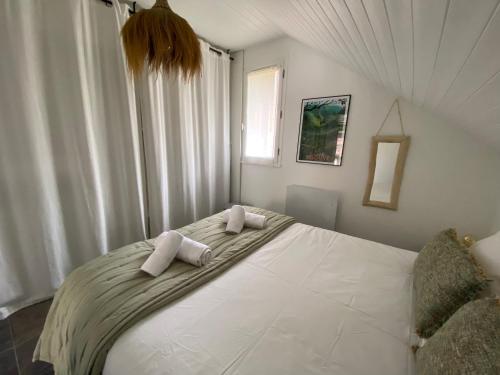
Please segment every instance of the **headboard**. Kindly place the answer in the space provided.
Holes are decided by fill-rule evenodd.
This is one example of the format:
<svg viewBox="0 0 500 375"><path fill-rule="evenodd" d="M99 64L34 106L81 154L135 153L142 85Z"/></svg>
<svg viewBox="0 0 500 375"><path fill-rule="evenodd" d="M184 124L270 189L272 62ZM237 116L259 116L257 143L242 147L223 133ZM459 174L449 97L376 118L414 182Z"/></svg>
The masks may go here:
<svg viewBox="0 0 500 375"><path fill-rule="evenodd" d="M335 226L337 209L338 198L339 194L334 191L326 190L307 186L295 185L287 185L286 206L285 210L287 215L295 217L297 221L306 224L319 227L326 229L335 230Z"/></svg>

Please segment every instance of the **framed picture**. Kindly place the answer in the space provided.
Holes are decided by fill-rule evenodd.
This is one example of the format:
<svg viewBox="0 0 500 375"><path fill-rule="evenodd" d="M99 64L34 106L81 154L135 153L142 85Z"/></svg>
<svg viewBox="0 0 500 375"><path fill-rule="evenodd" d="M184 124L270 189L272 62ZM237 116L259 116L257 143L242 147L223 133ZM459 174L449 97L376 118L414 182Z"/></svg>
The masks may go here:
<svg viewBox="0 0 500 375"><path fill-rule="evenodd" d="M349 113L351 95L337 96L303 99L302 104L300 127L296 162L313 163L337 166L341 165Z"/></svg>

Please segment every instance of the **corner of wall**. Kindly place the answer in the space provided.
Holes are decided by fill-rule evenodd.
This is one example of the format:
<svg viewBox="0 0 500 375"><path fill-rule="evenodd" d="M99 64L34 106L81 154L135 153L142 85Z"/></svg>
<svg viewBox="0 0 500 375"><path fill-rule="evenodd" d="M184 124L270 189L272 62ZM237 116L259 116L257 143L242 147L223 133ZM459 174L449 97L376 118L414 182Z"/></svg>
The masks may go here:
<svg viewBox="0 0 500 375"><path fill-rule="evenodd" d="M240 189L241 185L240 181L241 171L240 159L241 143L242 104L243 96L243 87L244 51L238 51L231 54L232 58L230 69L230 127L231 157L230 180L230 202L241 202Z"/></svg>

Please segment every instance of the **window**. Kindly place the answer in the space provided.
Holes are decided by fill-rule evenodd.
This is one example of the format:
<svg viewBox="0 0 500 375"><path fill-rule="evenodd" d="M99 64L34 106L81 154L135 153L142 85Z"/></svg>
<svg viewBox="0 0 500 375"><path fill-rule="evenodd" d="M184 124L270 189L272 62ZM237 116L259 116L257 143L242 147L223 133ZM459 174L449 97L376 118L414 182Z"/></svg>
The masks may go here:
<svg viewBox="0 0 500 375"><path fill-rule="evenodd" d="M248 73L247 78L245 122L244 121L243 134L244 138L243 147L243 162L271 165L277 166L279 154L279 133L281 98L282 72L281 67L273 66Z"/></svg>

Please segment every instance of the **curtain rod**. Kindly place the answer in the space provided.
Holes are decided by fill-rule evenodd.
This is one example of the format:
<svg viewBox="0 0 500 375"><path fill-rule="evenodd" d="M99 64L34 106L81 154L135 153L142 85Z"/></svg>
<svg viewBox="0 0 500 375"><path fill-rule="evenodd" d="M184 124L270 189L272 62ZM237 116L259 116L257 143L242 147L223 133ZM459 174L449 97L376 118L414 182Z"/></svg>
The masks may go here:
<svg viewBox="0 0 500 375"><path fill-rule="evenodd" d="M117 0L120 2L125 3L130 6L129 7L129 12L131 15L136 13L137 9L137 1L127 0ZM209 49L210 51L215 53L220 56L222 56L223 51L211 46L212 43L208 42L206 42L210 45ZM102 2L108 7L113 7L113 3L112 0L99 0ZM230 60L233 62L234 58L230 56ZM229 55L229 49L226 53Z"/></svg>
<svg viewBox="0 0 500 375"><path fill-rule="evenodd" d="M221 51L210 46L209 49L211 51L215 53L220 56L222 55L222 51Z"/></svg>

